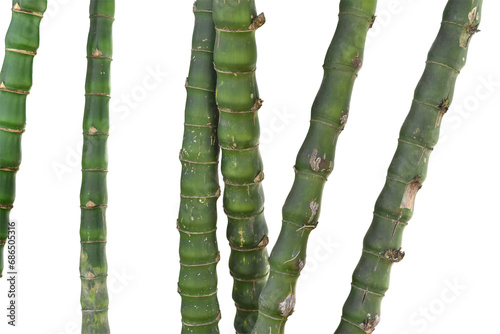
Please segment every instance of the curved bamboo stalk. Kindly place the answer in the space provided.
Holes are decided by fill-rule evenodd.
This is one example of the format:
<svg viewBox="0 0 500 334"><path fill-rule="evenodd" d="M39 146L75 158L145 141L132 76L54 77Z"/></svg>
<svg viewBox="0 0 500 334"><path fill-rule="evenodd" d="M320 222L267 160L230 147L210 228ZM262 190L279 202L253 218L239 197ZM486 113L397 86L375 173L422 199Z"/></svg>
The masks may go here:
<svg viewBox="0 0 500 334"><path fill-rule="evenodd" d="M257 15L254 0L214 0L213 7L214 12L213 16L217 34L214 51L214 63L217 74L217 84L216 97L220 115L218 130L218 137L222 152L221 167L225 185L223 200L224 209L228 218L227 236L231 249L229 264L230 272L234 279L233 296L237 309L234 324L237 333L250 333L257 317L258 299L267 278L269 269L267 259L268 231L263 211L264 197L261 183L264 177L262 163L259 151L259 139L260 131L257 113L262 104L260 99L255 76L257 56L255 32L265 21L264 14Z"/></svg>
<svg viewBox="0 0 500 334"><path fill-rule="evenodd" d="M81 241L80 273L81 279L82 333L88 334L95 333L105 334L110 332L108 320L107 264L106 255L106 211L108 198L106 180L108 164L107 153L107 141L109 134L110 69L112 58L112 29L115 7L114 0L90 0L90 28L87 45L87 55L88 63L85 87L85 106L83 122L83 131L84 141L82 157L82 182L80 195L81 215L80 237Z"/></svg>
<svg viewBox="0 0 500 334"><path fill-rule="evenodd" d="M182 333L219 333L218 325L220 314L217 292L217 279L216 266L220 259L216 236L217 212L217 202L220 192L218 177L218 169L219 149L217 137L218 109L215 100L216 75L213 65L213 51L215 39L215 31L212 15L212 0L199 0L194 4L195 25L193 34L190 70L186 83L187 97L185 112L184 137L180 157L182 166L181 183L181 199L177 224L180 235L180 245L179 252L181 265L179 274L178 291L182 299L181 309L182 319Z"/></svg>
<svg viewBox="0 0 500 334"><path fill-rule="evenodd" d="M269 261L271 268L269 279L260 297L258 320L252 333L283 333L287 318L292 314L295 304L295 291L297 281L306 261L306 248L309 235L318 223L323 188L329 176L333 171L335 152L338 137L346 125L353 86L363 62L364 47L367 33L373 23L377 0L341 0L340 5L339 19L336 31L327 53L324 65L324 78L312 108L309 132L298 154L295 167L295 181L283 207L283 219L282 228L277 242L272 251Z"/></svg>
<svg viewBox="0 0 500 334"><path fill-rule="evenodd" d="M26 99L32 86L33 60L39 46L39 31L40 23L47 6L47 0L13 0L12 5L12 19L5 40L5 54L4 61L0 75L0 278L4 267L4 257L3 253L8 235L9 216L15 199L15 178L21 162L21 137L25 130L26 118Z"/></svg>
<svg viewBox="0 0 500 334"><path fill-rule="evenodd" d="M444 12L441 28L428 55L425 71L417 86L410 111L401 129L397 149L389 168L385 185L376 202L373 220L364 240L362 256L353 274L351 291L344 305L341 321L335 333L342 334L359 334L372 333L380 320L382 299L389 287L390 271L393 263L403 260L404 254L401 248L403 230L413 215L415 198L426 177L429 157L438 140L442 117L447 111L452 101L456 79L465 64L470 39L477 30L480 21L482 0L449 0Z"/></svg>

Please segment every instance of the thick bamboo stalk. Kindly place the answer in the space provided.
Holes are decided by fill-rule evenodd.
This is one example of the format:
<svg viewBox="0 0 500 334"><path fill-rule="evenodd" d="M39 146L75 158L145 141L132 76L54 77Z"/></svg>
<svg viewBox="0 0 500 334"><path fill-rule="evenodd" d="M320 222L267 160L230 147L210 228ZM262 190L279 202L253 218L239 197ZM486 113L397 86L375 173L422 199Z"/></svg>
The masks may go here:
<svg viewBox="0 0 500 334"><path fill-rule="evenodd" d="M39 46L39 29L40 23L47 6L47 0L13 0L12 5L12 19L5 40L5 54L4 61L0 75L0 278L4 267L4 257L3 253L8 234L8 228L10 212L13 207L15 196L15 178L21 162L21 137L25 130L26 118L26 99L32 86L33 60Z"/></svg>
<svg viewBox="0 0 500 334"><path fill-rule="evenodd" d="M442 117L447 111L452 101L456 79L466 62L469 40L477 30L480 21L482 0L449 0L444 12L441 28L428 55L425 71L417 86L410 111L401 129L397 149L389 168L385 185L375 204L373 221L364 239L362 256L353 274L351 291L344 305L340 324L335 333L342 334L361 334L373 332L380 320L382 299L388 289L392 264L403 260L404 253L401 249L403 231L413 214L415 198L426 177L430 154L438 141Z"/></svg>
<svg viewBox="0 0 500 334"><path fill-rule="evenodd" d="M264 14L257 15L254 0L214 0L213 6L216 37L214 52L214 63L217 74L217 87L216 97L220 115L218 134L222 155L221 167L225 185L223 200L224 209L228 218L227 236L231 249L229 264L230 272L234 279L233 296L236 306L235 328L237 333L250 333L257 317L258 299L267 278L269 269L267 259L268 231L263 211L264 205L264 195L261 183L264 177L262 163L259 151L259 123L257 113L262 103L260 99L255 76L257 54L255 31L265 23Z"/></svg>
<svg viewBox="0 0 500 334"><path fill-rule="evenodd" d="M178 285L178 291L182 299L181 309L182 319L182 333L219 333L218 325L220 314L217 292L217 278L216 267L219 260L219 254L216 236L217 210L217 200L220 194L218 171L219 148L217 137L218 109L215 100L216 75L213 65L213 51L215 39L215 31L212 15L212 0L199 0L194 4L195 25L193 34L190 71L186 82L187 98L185 112L184 137L180 157L182 166L181 183L181 199L177 224L180 235L180 269Z"/></svg>
<svg viewBox="0 0 500 334"><path fill-rule="evenodd" d="M373 23L376 6L376 0L341 0L340 5L339 19L335 34L328 50L324 64L324 78L312 108L309 132L298 154L295 167L295 181L283 207L283 219L282 228L277 242L272 251L269 261L271 268L269 279L260 297L258 320L252 333L283 333L287 318L292 314L295 304L295 291L297 281L306 261L306 251L309 234L317 225L321 207L322 192L328 176L333 172L335 152L338 137L345 127L350 107L350 100L355 80L362 65L366 35Z"/></svg>
<svg viewBox="0 0 500 334"><path fill-rule="evenodd" d="M114 0L90 0L90 28L87 45L87 55L88 63L85 87L86 97L83 124L84 143L82 157L82 182L80 195L81 215L81 225L80 229L81 247L80 267L81 283L82 333L88 334L95 333L109 333L108 308L106 242L106 212L108 200L106 179L108 166L107 151L107 141L109 134L110 69L112 58L112 29L115 7Z"/></svg>

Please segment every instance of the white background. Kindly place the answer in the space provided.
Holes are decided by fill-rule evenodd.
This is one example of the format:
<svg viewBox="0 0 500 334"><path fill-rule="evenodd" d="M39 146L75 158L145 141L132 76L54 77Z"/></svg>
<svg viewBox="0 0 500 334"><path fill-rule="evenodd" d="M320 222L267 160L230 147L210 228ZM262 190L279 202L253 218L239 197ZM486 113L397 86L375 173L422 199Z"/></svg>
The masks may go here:
<svg viewBox="0 0 500 334"><path fill-rule="evenodd" d="M117 1L114 41L112 130L109 145L108 257L111 298L110 322L113 333L175 333L180 331L180 298L176 291L178 269L178 233L175 228L179 199L180 164L177 158L182 139L185 96L184 81L188 72L193 18L191 1ZM405 260L393 268L391 286L383 303L382 320L375 333L407 334L430 333L490 333L498 318L497 260L499 224L497 210L500 197L498 109L500 92L498 1L485 1L480 32L472 40L468 62L457 82L455 100L442 125L442 139L432 155L427 180L417 198L414 217L406 229L404 241ZM40 50L35 60L34 85L28 100L28 124L23 139L23 160L17 181L17 199L11 216L20 226L18 328L6 326L7 288L5 279L0 280L0 333L70 334L80 332L79 227L80 158L88 25L88 1L52 0L43 22ZM371 221L373 205L383 185L387 168L396 148L399 129L409 109L415 87L424 68L426 55L438 31L445 0L379 0L377 21L369 36L364 65L354 88L349 121L338 143L335 169L325 188L320 224L310 237L308 262L299 281L296 310L287 325L287 334L334 332L339 320L343 303L349 292L352 271L360 256L363 237ZM262 154L265 166L266 215L270 230L270 249L280 232L281 208L292 184L294 159L308 129L310 108L321 81L323 59L337 23L338 1L327 0L305 1L257 1L258 10L266 13L268 22L257 34L259 52L258 81L265 104L260 113L262 132ZM220 326L222 333L233 333L234 306L231 297L231 280L227 267L229 248L225 239L225 217L220 213L219 241L222 258L218 268L220 282L219 297L223 316ZM0 8L0 35L4 35L11 19L10 2L4 0Z"/></svg>

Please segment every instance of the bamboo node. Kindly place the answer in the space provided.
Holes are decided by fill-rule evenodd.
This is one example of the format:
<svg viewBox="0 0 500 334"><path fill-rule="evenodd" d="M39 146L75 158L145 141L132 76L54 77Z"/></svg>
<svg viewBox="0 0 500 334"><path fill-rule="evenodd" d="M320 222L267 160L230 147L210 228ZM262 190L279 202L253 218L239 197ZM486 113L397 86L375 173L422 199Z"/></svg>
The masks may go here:
<svg viewBox="0 0 500 334"><path fill-rule="evenodd" d="M281 318L274 317L265 313L260 310L258 310L259 315L261 315L267 318L278 321L282 322L285 319Z"/></svg>
<svg viewBox="0 0 500 334"><path fill-rule="evenodd" d="M190 295L182 292L179 286L179 284L177 290L177 291L179 295L184 296L182 297L197 298L204 298L214 296L217 294L217 290L213 292L208 294L196 295Z"/></svg>
<svg viewBox="0 0 500 334"><path fill-rule="evenodd" d="M220 260L220 252L218 252L216 258L212 261L204 263L193 264L189 264L181 262L180 263L181 266L184 267L198 267L209 266L215 264L217 264Z"/></svg>
<svg viewBox="0 0 500 334"><path fill-rule="evenodd" d="M23 54L31 56L36 56L36 52L26 50L10 48L5 48L6 51L17 53Z"/></svg>
<svg viewBox="0 0 500 334"><path fill-rule="evenodd" d="M300 272L299 274L288 273L279 271L275 269L271 268L270 271L271 272L277 273L277 274L285 276L298 277L300 276Z"/></svg>
<svg viewBox="0 0 500 334"><path fill-rule="evenodd" d="M342 15L349 15L357 17L367 21L370 24L368 28L372 28L376 18L375 14L371 17L363 15L358 14L353 12L344 12L346 11L338 13L339 17Z"/></svg>
<svg viewBox="0 0 500 334"><path fill-rule="evenodd" d="M195 235L203 235L215 233L217 230L217 228L212 229L207 231L194 232L185 230L181 228L179 224L179 220L177 220L176 229L181 233L187 234L188 236ZM194 219L193 216L192 219Z"/></svg>
<svg viewBox="0 0 500 334"><path fill-rule="evenodd" d="M93 14L89 16L89 18L100 17L106 18L110 19L114 21L116 19L112 16L101 14Z"/></svg>
<svg viewBox="0 0 500 334"><path fill-rule="evenodd" d="M24 95L28 95L29 93L29 91L24 91L20 90L12 89L7 88L4 82L2 81L0 84L0 90L3 91L17 94Z"/></svg>
<svg viewBox="0 0 500 334"><path fill-rule="evenodd" d="M19 171L19 167L0 167L0 171L15 172Z"/></svg>
<svg viewBox="0 0 500 334"><path fill-rule="evenodd" d="M185 88L188 89L188 88L191 89L206 91L208 92L215 93L215 90L199 87L193 86L190 85L188 81L188 78L186 78L185 84Z"/></svg>
<svg viewBox="0 0 500 334"><path fill-rule="evenodd" d="M230 243L230 247L233 251L244 252L248 252L260 250L264 249L268 244L269 243L269 239L267 235L264 235L260 242L259 243L256 247L250 248L239 247L235 246Z"/></svg>
<svg viewBox="0 0 500 334"><path fill-rule="evenodd" d="M42 14L27 10L21 8L18 2L17 2L12 9L12 11L19 13L21 13L36 16L40 18L43 18L43 16Z"/></svg>
<svg viewBox="0 0 500 334"><path fill-rule="evenodd" d="M458 74L460 74L460 72L459 70L452 67L446 64L431 60L427 60L426 63L429 64L433 64L447 68L453 71Z"/></svg>
<svg viewBox="0 0 500 334"><path fill-rule="evenodd" d="M82 309L82 313L90 313L107 312L108 310L108 308L104 308L106 309L87 309L89 310Z"/></svg>
<svg viewBox="0 0 500 334"><path fill-rule="evenodd" d="M326 182L328 180L327 177L326 177L322 175L309 172L303 171L298 170L295 165L294 167L293 165L294 172L297 174L301 174L313 177L317 177L322 179Z"/></svg>
<svg viewBox="0 0 500 334"><path fill-rule="evenodd" d="M83 240L79 242L82 244L92 244L103 243L107 243L107 240Z"/></svg>
<svg viewBox="0 0 500 334"><path fill-rule="evenodd" d="M90 93L86 93L85 96L102 96L111 98L111 95L107 93L99 92L88 92Z"/></svg>
<svg viewBox="0 0 500 334"><path fill-rule="evenodd" d="M183 321L182 322L183 325L189 327L201 327L211 325L217 323L221 320L221 313L220 310L215 320L205 323L195 324L187 323Z"/></svg>
<svg viewBox="0 0 500 334"><path fill-rule="evenodd" d="M258 312L258 309L246 309L241 307L236 303L235 302L235 306L238 311L247 312Z"/></svg>
<svg viewBox="0 0 500 334"><path fill-rule="evenodd" d="M25 129L19 130L20 129L16 129L6 128L0 127L0 131L8 132L12 133L16 133L21 134L25 132Z"/></svg>
<svg viewBox="0 0 500 334"><path fill-rule="evenodd" d="M259 277L251 279L245 279L237 277L237 275L231 271L230 270L230 274L233 278L235 280L242 282L248 282L246 283L256 282L261 280L266 279L269 274L269 271L268 271L263 275Z"/></svg>

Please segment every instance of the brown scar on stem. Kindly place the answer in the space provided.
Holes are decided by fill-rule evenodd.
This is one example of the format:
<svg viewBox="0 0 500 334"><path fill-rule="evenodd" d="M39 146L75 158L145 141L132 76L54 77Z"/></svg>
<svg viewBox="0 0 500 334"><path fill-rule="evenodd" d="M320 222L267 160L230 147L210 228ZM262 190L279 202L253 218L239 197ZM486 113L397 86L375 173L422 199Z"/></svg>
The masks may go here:
<svg viewBox="0 0 500 334"><path fill-rule="evenodd" d="M363 62L361 56L360 58L359 52L352 60L354 66L357 70L361 69Z"/></svg>
<svg viewBox="0 0 500 334"><path fill-rule="evenodd" d="M474 34L480 31L478 28L479 24L474 24L475 20L479 20L479 12L477 11L477 7L475 7L468 15L469 23L465 24L462 31L459 42L460 47L464 48L465 49L468 47L470 40Z"/></svg>
<svg viewBox="0 0 500 334"><path fill-rule="evenodd" d="M280 314L284 317L288 317L289 316L293 313L295 304L295 297L292 292L291 290L290 292L287 296L283 301L279 303L279 308L281 312Z"/></svg>
<svg viewBox="0 0 500 334"><path fill-rule="evenodd" d="M251 111L258 111L262 106L264 102L262 99L257 99L254 104L251 108Z"/></svg>
<svg viewBox="0 0 500 334"><path fill-rule="evenodd" d="M370 334L374 332L376 326L379 324L380 320L380 317L377 313L373 319L371 318L370 314L369 314L367 319L361 324L359 326L365 333Z"/></svg>
<svg viewBox="0 0 500 334"><path fill-rule="evenodd" d="M341 116L340 121L340 125L343 125L347 123L348 117L348 113L343 113Z"/></svg>
<svg viewBox="0 0 500 334"><path fill-rule="evenodd" d="M314 171L318 172L320 169L321 157L318 157L318 151L315 147L313 151L309 160L309 163L313 171Z"/></svg>
<svg viewBox="0 0 500 334"><path fill-rule="evenodd" d="M319 203L318 203L313 200L309 203L309 207L311 214L311 215L308 221L307 220L307 225L308 225L313 221L314 217L317 213L319 208Z"/></svg>
<svg viewBox="0 0 500 334"><path fill-rule="evenodd" d="M480 13L475 6L470 13L468 15L469 23L464 25L464 29L461 36L460 41L460 46L464 48L467 48L471 38L475 33L480 32L478 28L478 24L474 24L475 20L479 20Z"/></svg>
<svg viewBox="0 0 500 334"><path fill-rule="evenodd" d="M368 292L364 291L363 297L361 301L361 306L363 305L366 299L367 293ZM378 261L377 264L378 266Z"/></svg>
<svg viewBox="0 0 500 334"><path fill-rule="evenodd" d="M269 239L267 235L264 235L264 236L258 245L259 248L263 248L267 246L269 242Z"/></svg>
<svg viewBox="0 0 500 334"><path fill-rule="evenodd" d="M402 261L405 256L405 252L400 249L402 249L401 247L398 249L394 249L390 248L385 252L384 257L387 260L392 263L397 263L401 261Z"/></svg>
<svg viewBox="0 0 500 334"><path fill-rule="evenodd" d="M249 30L254 31L261 27L265 24L266 20L264 13L260 13L256 18L254 18L252 22L248 28Z"/></svg>
<svg viewBox="0 0 500 334"><path fill-rule="evenodd" d="M85 204L86 208L91 208L96 207L96 204L93 202L89 200L86 204L86 206Z"/></svg>
<svg viewBox="0 0 500 334"><path fill-rule="evenodd" d="M252 107L250 111L254 112L253 113L253 118L254 126L256 123L257 113L260 109L262 106L264 102L262 99L257 99Z"/></svg>
<svg viewBox="0 0 500 334"><path fill-rule="evenodd" d="M259 183L263 181L264 179L264 172L262 171L260 171L258 175L254 178L254 182L257 183Z"/></svg>
<svg viewBox="0 0 500 334"><path fill-rule="evenodd" d="M95 57L101 57L103 55L101 51L96 48L92 53L92 56Z"/></svg>
<svg viewBox="0 0 500 334"><path fill-rule="evenodd" d="M420 189L422 186L421 181L421 177L419 176L414 180L410 182L406 185L406 187L400 207L402 209L409 209L413 212L415 200L417 193Z"/></svg>
<svg viewBox="0 0 500 334"><path fill-rule="evenodd" d="M443 99L441 103L437 106L439 109L439 111L435 126L436 129L439 125L440 126L443 116L447 113L451 104L451 101L447 98L445 99Z"/></svg>

